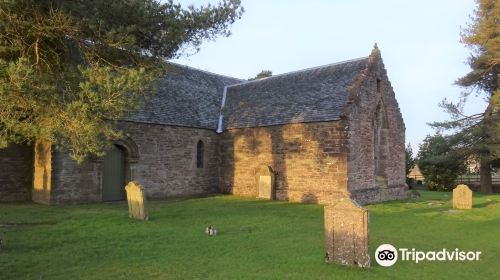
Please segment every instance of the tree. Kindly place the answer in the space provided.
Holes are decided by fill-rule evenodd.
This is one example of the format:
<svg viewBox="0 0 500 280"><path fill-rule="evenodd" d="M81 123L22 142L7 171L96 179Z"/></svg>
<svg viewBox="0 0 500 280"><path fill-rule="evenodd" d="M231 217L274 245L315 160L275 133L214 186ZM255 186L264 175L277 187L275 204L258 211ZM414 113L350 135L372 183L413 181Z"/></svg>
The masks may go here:
<svg viewBox="0 0 500 280"><path fill-rule="evenodd" d="M413 155L412 147L411 146L409 142L405 149L405 163L406 175L409 175L411 171L415 166L416 160Z"/></svg>
<svg viewBox="0 0 500 280"><path fill-rule="evenodd" d="M269 77L273 76L272 75L272 71L270 70L262 70L261 72L257 74L254 78L249 78L248 80L250 81L264 78Z"/></svg>
<svg viewBox="0 0 500 280"><path fill-rule="evenodd" d="M411 146L409 142L405 149L405 162L406 180L407 185L408 185L411 189L415 181L415 178L408 178L408 176L413 168L415 167L416 160L414 156L413 155L412 147Z"/></svg>
<svg viewBox="0 0 500 280"><path fill-rule="evenodd" d="M157 0L5 0L0 2L0 149L12 143L30 143L41 141L68 149L73 157L79 161L91 154L102 155L109 141L120 137L120 132L115 129L114 123L128 113L139 108L144 95L153 91L153 81L165 72L165 59L177 57L189 49L198 50L202 41L214 39L218 36L230 36L229 26L240 17L243 11L239 0L224 0L216 6L187 7L183 8L170 0L163 3Z"/></svg>
<svg viewBox="0 0 500 280"><path fill-rule="evenodd" d="M468 27L464 29L461 35L461 42L470 47L472 52L467 62L471 68L470 72L457 80L456 84L463 87L467 90L462 92L459 102L455 103L445 99L439 105L452 115L452 121L436 122L431 125L437 128L455 130L454 136L455 149L459 149L477 158L480 163L481 191L491 193L492 189L491 174L491 164L493 160L500 158L500 91L498 86L500 71L500 33L498 27L498 23L500 15L500 2L495 0L477 0L477 7ZM483 95L488 104L484 112L472 115L464 115L463 107L468 97L472 92Z"/></svg>
<svg viewBox="0 0 500 280"><path fill-rule="evenodd" d="M444 136L440 134L436 134L432 136L428 135L420 145L417 157L417 163L423 175L424 175L427 187L432 190L445 190L453 188L456 180L459 175L466 172L466 163L467 157L465 153L453 149L453 139L448 136Z"/></svg>

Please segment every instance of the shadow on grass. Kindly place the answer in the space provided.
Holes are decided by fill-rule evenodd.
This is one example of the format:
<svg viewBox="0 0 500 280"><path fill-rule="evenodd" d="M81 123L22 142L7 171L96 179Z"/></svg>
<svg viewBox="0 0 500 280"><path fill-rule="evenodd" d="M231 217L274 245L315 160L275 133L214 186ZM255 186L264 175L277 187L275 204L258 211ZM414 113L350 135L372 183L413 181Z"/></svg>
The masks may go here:
<svg viewBox="0 0 500 280"><path fill-rule="evenodd" d="M487 207L489 208L496 207L500 207L500 201L494 200L490 200L492 201L488 201L481 203L473 204L473 208L483 208Z"/></svg>

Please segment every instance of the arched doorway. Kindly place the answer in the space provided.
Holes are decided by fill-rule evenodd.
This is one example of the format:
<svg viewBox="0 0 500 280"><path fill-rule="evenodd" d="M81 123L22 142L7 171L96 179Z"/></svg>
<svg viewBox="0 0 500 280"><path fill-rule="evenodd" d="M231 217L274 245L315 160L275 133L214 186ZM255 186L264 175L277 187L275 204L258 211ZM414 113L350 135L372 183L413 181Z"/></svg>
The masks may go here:
<svg viewBox="0 0 500 280"><path fill-rule="evenodd" d="M102 201L117 201L125 199L125 187L126 169L125 171L126 163L126 151L117 145L113 145L107 152L103 162L102 195Z"/></svg>

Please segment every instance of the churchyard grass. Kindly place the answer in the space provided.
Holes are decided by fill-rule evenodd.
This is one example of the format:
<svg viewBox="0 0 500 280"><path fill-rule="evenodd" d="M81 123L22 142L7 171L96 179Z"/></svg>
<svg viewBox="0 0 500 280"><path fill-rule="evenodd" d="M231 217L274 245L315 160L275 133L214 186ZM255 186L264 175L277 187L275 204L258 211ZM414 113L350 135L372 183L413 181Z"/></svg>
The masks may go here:
<svg viewBox="0 0 500 280"><path fill-rule="evenodd" d="M150 221L129 220L126 202L51 207L29 203L0 203L0 235L4 241L0 254L0 279L469 279L495 279L500 271L500 195L474 195L474 208L470 210L451 210L451 192L437 192L421 191L422 196L418 199L365 206L370 210L370 240L371 268L363 269L324 263L323 230L323 207L319 205L290 203L224 196L167 201L149 201ZM447 261L425 262L398 261L393 267L381 267L374 261L373 254L378 245L385 243L425 251L457 248L467 251L483 251L479 261L451 262ZM210 237L204 233L207 225L214 225L218 230L218 236Z"/></svg>

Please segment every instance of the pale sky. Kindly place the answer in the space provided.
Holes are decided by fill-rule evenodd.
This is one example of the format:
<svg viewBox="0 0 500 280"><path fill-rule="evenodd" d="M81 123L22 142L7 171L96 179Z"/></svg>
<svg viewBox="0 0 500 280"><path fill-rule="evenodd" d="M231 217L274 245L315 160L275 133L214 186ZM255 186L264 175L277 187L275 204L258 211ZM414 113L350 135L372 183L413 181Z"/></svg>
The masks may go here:
<svg viewBox="0 0 500 280"><path fill-rule="evenodd" d="M434 132L426 123L449 118L437 104L445 97L456 101L462 89L452 83L459 77L467 73L469 68L465 63L470 51L459 42L460 26L465 27L475 7L474 0L421 0L417 1L385 0L354 0L350 1L332 0L315 1L311 0L242 0L245 11L241 19L232 26L232 36L218 39L214 42L204 42L199 53L179 58L176 62L211 72L244 79L254 76L263 69L278 74L370 55L374 42L377 42L406 124L406 143L411 142L415 155L419 144L426 135ZM473 113L483 111L486 105L480 97L469 101L465 112ZM183 6L190 4L199 5L217 1L181 0Z"/></svg>

